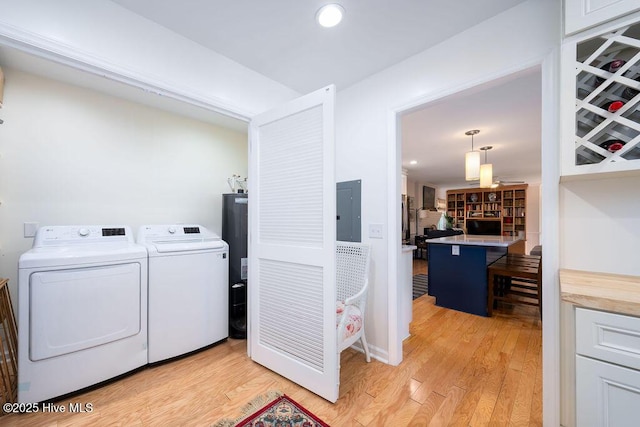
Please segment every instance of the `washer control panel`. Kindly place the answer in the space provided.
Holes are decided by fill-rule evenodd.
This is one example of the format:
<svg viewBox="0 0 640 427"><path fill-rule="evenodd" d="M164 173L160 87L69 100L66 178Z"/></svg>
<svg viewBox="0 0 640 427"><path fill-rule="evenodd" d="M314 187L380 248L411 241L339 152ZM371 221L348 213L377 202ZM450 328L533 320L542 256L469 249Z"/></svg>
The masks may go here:
<svg viewBox="0 0 640 427"><path fill-rule="evenodd" d="M138 243L158 242L195 241L205 241L221 240L219 235L200 225L194 224L168 224L166 225L149 225L143 226L138 230L137 239Z"/></svg>

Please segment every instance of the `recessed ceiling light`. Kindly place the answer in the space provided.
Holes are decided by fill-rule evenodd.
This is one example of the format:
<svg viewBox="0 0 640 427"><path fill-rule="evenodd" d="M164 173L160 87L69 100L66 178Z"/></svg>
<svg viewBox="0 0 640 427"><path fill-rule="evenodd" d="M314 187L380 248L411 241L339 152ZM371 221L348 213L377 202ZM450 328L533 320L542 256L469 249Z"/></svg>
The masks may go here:
<svg viewBox="0 0 640 427"><path fill-rule="evenodd" d="M328 28L333 27L340 23L342 19L344 12L344 8L338 4L327 4L318 10L316 14L316 19L321 26Z"/></svg>
<svg viewBox="0 0 640 427"><path fill-rule="evenodd" d="M418 163L417 160L411 160L410 163L412 165L414 165Z"/></svg>

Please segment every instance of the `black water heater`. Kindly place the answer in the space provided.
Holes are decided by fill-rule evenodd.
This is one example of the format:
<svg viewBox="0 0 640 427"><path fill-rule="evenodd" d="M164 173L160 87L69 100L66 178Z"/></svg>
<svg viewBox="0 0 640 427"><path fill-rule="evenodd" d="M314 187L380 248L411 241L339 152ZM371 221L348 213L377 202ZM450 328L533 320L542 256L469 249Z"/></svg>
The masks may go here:
<svg viewBox="0 0 640 427"><path fill-rule="evenodd" d="M247 327L247 259L248 237L248 195L244 193L223 194L222 229L222 239L229 244L229 336L232 338L245 339Z"/></svg>

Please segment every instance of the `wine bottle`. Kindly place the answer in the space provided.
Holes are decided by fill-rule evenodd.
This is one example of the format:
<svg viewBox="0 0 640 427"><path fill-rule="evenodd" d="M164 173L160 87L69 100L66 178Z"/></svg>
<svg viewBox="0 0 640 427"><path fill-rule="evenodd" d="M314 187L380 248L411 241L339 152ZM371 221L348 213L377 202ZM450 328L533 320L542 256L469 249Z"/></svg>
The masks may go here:
<svg viewBox="0 0 640 427"><path fill-rule="evenodd" d="M630 87L626 86L622 94L623 97L630 100L634 98L639 92L638 90ZM637 81L640 81L640 77L637 77L633 80Z"/></svg>
<svg viewBox="0 0 640 427"><path fill-rule="evenodd" d="M599 144L599 146L613 153L623 148L625 142L620 140L608 140Z"/></svg>
<svg viewBox="0 0 640 427"><path fill-rule="evenodd" d="M622 101L611 101L606 103L600 107L612 113L616 112L617 111L624 106L625 103Z"/></svg>
<svg viewBox="0 0 640 427"><path fill-rule="evenodd" d="M617 59L612 61L611 61L600 67L603 70L613 73L617 72L626 62L626 61L621 59ZM596 76L596 86L598 86L606 80L606 79L602 77Z"/></svg>

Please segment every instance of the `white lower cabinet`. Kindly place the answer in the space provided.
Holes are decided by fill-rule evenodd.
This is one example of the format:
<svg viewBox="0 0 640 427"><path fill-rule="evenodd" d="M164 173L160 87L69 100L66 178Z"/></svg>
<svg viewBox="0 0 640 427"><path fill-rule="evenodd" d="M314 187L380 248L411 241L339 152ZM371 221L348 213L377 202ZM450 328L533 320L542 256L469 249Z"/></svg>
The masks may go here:
<svg viewBox="0 0 640 427"><path fill-rule="evenodd" d="M576 426L604 426L619 427L640 425L640 351L640 318L581 308L576 309Z"/></svg>
<svg viewBox="0 0 640 427"><path fill-rule="evenodd" d="M577 410L576 416L577 426L585 426L638 427L640 420L640 372L627 368L582 356L576 355L576 388Z"/></svg>

